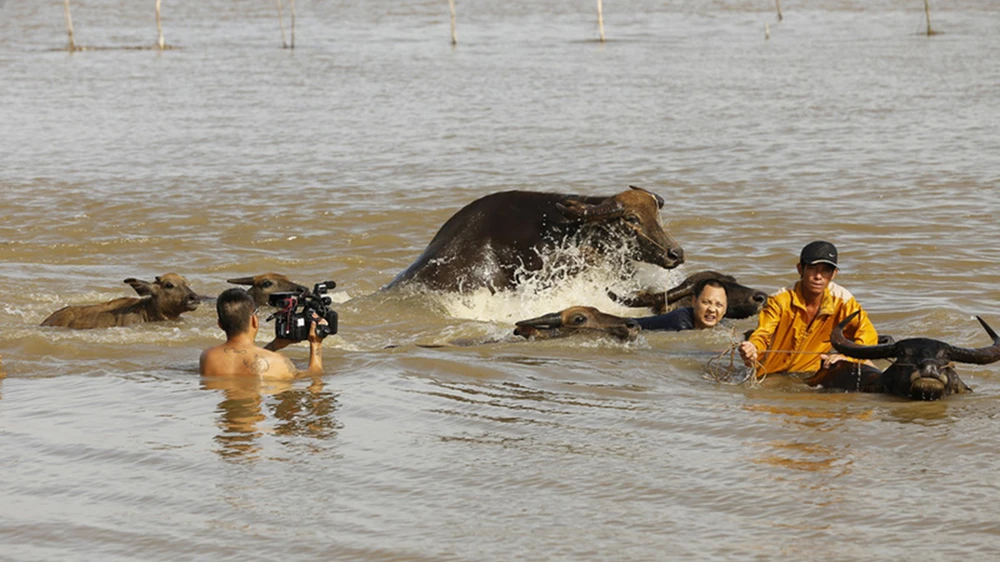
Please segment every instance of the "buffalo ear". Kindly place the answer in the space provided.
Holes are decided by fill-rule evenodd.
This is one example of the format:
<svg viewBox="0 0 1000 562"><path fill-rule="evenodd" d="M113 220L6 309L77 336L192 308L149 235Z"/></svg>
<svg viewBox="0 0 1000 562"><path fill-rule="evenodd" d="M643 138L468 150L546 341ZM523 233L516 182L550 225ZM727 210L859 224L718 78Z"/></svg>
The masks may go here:
<svg viewBox="0 0 1000 562"><path fill-rule="evenodd" d="M587 205L575 199L569 199L554 204L559 213L554 222L561 224L566 224L580 222L585 214Z"/></svg>
<svg viewBox="0 0 1000 562"><path fill-rule="evenodd" d="M630 185L629 186L630 189L642 191L647 193L651 195L656 199L659 209L663 208L665 204L665 200L657 194L638 186Z"/></svg>
<svg viewBox="0 0 1000 562"><path fill-rule="evenodd" d="M124 279L124 283L129 284L135 291L138 295L143 296L148 296L152 295L151 285L150 283L133 278Z"/></svg>

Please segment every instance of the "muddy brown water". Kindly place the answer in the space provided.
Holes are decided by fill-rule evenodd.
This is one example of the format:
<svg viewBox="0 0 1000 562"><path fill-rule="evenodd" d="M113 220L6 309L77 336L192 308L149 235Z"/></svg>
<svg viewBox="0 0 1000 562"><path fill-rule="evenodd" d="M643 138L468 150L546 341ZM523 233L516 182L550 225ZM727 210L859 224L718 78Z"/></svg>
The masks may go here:
<svg viewBox="0 0 1000 562"><path fill-rule="evenodd" d="M296 50L282 50L273 3L204 1L163 7L168 52L109 49L67 54L61 3L0 1L0 295L0 346L6 378L0 381L0 556L4 560L340 559L345 560L994 559L1000 545L998 478L1000 367L964 365L958 371L976 393L929 404L878 396L817 392L781 380L757 389L707 380L708 363L755 323L746 319L714 332L642 335L634 345L589 339L425 349L456 338L504 339L515 321L581 303L621 313L602 293L603 272L546 291L537 285L507 295L388 295L377 291L415 258L447 217L473 198L509 188L609 195L636 183L663 195L668 229L687 251L688 263L671 273L643 268L642 282L667 284L700 269L722 270L770 293L794 281L795 254L808 240L829 239L841 247L841 282L862 301L882 334L934 337L970 347L989 343L974 314L999 327L1000 45L998 5L985 0L932 3L932 25L943 34L927 38L921 2L784 2L785 21L777 25L769 1L605 3L606 44L599 44L590 2L459 2L458 48L450 47L447 6L439 2L297 2ZM333 278L342 331L324 344L325 377L286 384L237 384L198 378L197 354L220 339L211 305L169 323L92 332L37 327L53 309L129 295L125 277L150 278L171 271L185 275L199 293L218 294L230 278L278 270L305 284ZM152 6L97 0L72 3L77 44L99 47L153 45L156 37ZM302 346L288 350L297 362L307 357Z"/></svg>

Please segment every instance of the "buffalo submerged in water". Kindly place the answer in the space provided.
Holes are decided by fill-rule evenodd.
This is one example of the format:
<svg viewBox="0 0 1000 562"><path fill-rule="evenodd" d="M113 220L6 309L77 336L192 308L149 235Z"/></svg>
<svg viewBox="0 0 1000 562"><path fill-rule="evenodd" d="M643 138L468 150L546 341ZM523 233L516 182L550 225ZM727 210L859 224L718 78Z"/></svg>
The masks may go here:
<svg viewBox="0 0 1000 562"><path fill-rule="evenodd" d="M549 193L514 191L496 193L477 199L460 210L444 224L421 255L385 287L392 288L416 284L438 291L465 292L485 287L495 291L516 287L526 274L538 274L556 249L572 246L588 250L590 256L624 252L625 257L669 269L684 263L684 251L664 230L659 212L665 203L662 198L641 188L632 188L608 198Z"/></svg>
<svg viewBox="0 0 1000 562"><path fill-rule="evenodd" d="M856 359L890 359L895 361L885 371L866 365L844 362L837 363L831 368L821 370L806 383L826 388L891 394L916 400L937 400L953 394L964 394L972 391L959 377L952 363L989 364L1000 361L1000 337L981 317L976 317L993 342L990 346L979 348L967 348L955 346L931 338L912 338L870 346L860 345L847 339L843 334L843 329L859 314L856 312L846 318L832 331L830 341L837 352Z"/></svg>

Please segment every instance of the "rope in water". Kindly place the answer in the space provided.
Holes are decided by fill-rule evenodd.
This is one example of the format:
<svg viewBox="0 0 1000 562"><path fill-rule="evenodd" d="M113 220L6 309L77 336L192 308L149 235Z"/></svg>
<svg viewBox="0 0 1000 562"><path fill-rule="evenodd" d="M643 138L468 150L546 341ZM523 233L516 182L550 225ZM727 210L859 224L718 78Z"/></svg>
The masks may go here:
<svg viewBox="0 0 1000 562"><path fill-rule="evenodd" d="M767 378L767 374L756 376L758 372L762 371L763 364L755 358L752 366L746 366L741 358L737 361L738 350L743 341L736 338L735 330L731 329L730 336L732 344L707 362L708 373L704 377L715 382L730 384L747 384L751 386L758 386ZM818 355L829 354L830 352L784 350L765 350L758 352L758 357L768 354ZM728 363L723 363L728 354Z"/></svg>

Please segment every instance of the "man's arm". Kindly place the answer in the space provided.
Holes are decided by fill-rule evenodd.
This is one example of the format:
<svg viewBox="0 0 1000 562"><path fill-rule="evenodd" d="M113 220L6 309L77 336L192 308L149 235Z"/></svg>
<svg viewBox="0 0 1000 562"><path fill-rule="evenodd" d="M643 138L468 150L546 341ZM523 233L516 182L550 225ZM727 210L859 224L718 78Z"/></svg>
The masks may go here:
<svg viewBox="0 0 1000 562"><path fill-rule="evenodd" d="M282 349L296 342L292 340L281 338L276 337L270 342L264 346L263 345L264 349L271 351L277 351Z"/></svg>
<svg viewBox="0 0 1000 562"><path fill-rule="evenodd" d="M322 361L322 355L321 351L322 339L316 333L317 322L313 321L310 325L308 340L310 348L310 352L309 363L307 369L299 374L313 376L318 376L323 374ZM326 324L326 320L321 320L321 323Z"/></svg>
<svg viewBox="0 0 1000 562"><path fill-rule="evenodd" d="M867 314L853 298L844 303L838 316L838 323L856 311L860 313L849 326L845 327L844 334L846 338L858 344L870 346L878 344L878 336L875 328ZM822 361L822 368L828 368L837 362L850 359L833 351L831 353L820 356ZM873 366L872 361L856 361Z"/></svg>
<svg viewBox="0 0 1000 562"><path fill-rule="evenodd" d="M859 315L855 319L855 327L852 339L857 344L870 346L878 344L878 334L868 315L853 298L848 304L854 306L845 306L844 317L848 316L855 311L859 311Z"/></svg>
<svg viewBox="0 0 1000 562"><path fill-rule="evenodd" d="M739 350L741 356L747 366L753 367L758 360L759 353L769 348L781 317L781 311L777 303L777 298L771 297L759 315L758 326L747 340L740 345Z"/></svg>
<svg viewBox="0 0 1000 562"><path fill-rule="evenodd" d="M323 374L321 349L322 339L316 335L316 322L311 322L308 340L310 348L310 354L308 366L305 371L300 371L288 357L271 349L281 349L295 342L286 339L276 338L258 354L262 361L266 361L264 376L280 378L294 378L300 376L318 376ZM325 323L325 319L320 322Z"/></svg>
<svg viewBox="0 0 1000 562"><path fill-rule="evenodd" d="M643 330L681 331L685 330L694 329L692 308L681 308L668 313L649 317L636 318L635 320Z"/></svg>

